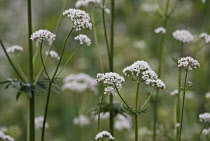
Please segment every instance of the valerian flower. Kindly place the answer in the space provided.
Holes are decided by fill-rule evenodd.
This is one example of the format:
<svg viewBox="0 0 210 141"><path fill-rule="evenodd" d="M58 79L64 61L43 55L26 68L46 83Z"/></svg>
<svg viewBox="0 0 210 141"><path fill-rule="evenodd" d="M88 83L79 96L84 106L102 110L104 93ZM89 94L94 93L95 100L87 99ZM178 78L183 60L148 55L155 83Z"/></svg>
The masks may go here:
<svg viewBox="0 0 210 141"><path fill-rule="evenodd" d="M92 45L91 44L91 41L86 35L80 34L73 39L81 41L80 42L80 44L84 44L84 43L88 46Z"/></svg>
<svg viewBox="0 0 210 141"><path fill-rule="evenodd" d="M6 51L8 52L6 53L16 54L23 51L23 47L16 45L12 45L14 46L8 47Z"/></svg>
<svg viewBox="0 0 210 141"><path fill-rule="evenodd" d="M181 42L185 43L189 43L193 41L193 36L189 31L185 30L175 30L177 31L173 32L173 36L175 39L180 41Z"/></svg>
<svg viewBox="0 0 210 141"><path fill-rule="evenodd" d="M52 58L53 59L60 60L60 58L57 52L56 52L52 50L48 52L47 50L46 55Z"/></svg>
<svg viewBox="0 0 210 141"><path fill-rule="evenodd" d="M200 68L200 65L198 61L190 57L184 57L179 60L178 61L178 67L185 68L186 72L187 71L198 68L199 66Z"/></svg>
<svg viewBox="0 0 210 141"><path fill-rule="evenodd" d="M95 138L96 140L100 139L104 139L107 138L111 140L114 140L114 137L111 135L112 134L106 131L101 131L103 132L98 133Z"/></svg>

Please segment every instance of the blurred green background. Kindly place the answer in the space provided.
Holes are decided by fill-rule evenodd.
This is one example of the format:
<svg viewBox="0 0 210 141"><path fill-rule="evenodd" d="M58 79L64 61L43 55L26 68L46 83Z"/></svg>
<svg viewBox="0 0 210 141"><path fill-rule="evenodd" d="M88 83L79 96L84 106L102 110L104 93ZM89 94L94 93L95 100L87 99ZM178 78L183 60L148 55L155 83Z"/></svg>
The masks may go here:
<svg viewBox="0 0 210 141"><path fill-rule="evenodd" d="M161 141L165 141L169 140L166 136L174 137L175 130L174 115L174 109L175 101L174 97L170 95L170 92L177 88L177 78L178 68L172 57L177 58L180 43L173 38L172 32L179 29L185 29L190 31L194 36L194 42L187 44L184 48L184 56L188 56L193 55L200 63L200 68L194 71L190 72L189 80L193 82L193 89L187 93L186 105L184 118L183 139L195 141L194 140L201 128L198 117L200 113L210 112L210 99L206 99L205 95L210 89L210 44L207 45L195 54L198 48L204 45L204 41L199 38L199 34L203 32L210 34L210 2L203 3L199 0L174 0L170 2L170 10L176 7L168 22L166 40L168 46L164 48L164 60L163 71L161 79L165 82L167 89L161 92L161 97L158 112L160 131L157 138ZM115 41L114 71L122 75L122 69L138 60L143 60L148 61L153 70L157 70L158 64L157 58L161 35L155 34L153 30L163 25L163 19L158 12L157 1L162 9L165 7L166 0L116 0ZM48 118L47 120L49 127L46 132L46 140L53 141L90 141L94 140L97 130L97 123L91 116L89 110L99 102L99 97L91 92L80 93L69 91L65 91L60 94L53 93L51 98ZM12 59L18 61L28 76L28 68L27 14L27 1L23 0L0 0L0 28L1 38L6 47L17 45L23 46L24 52L16 56L12 56ZM90 6L83 9L89 13L91 17L94 16L95 21L94 28L96 32L101 56L103 64L100 64L98 51L94 39L93 31L80 31L80 33L88 35L92 41L92 45L89 47L83 46L76 55L68 66L61 75L61 81L58 83L62 86L62 78L70 74L86 73L95 78L96 74L102 71L100 66L103 66L104 72L108 72L108 61L102 26L101 10ZM7 127L8 133L18 141L25 141L26 135L27 109L27 96L23 94L17 102L15 99L17 91L11 88L5 90L3 85L0 85L0 128ZM62 12L64 0L37 0L32 2L33 24L33 32L42 29L47 29L54 32L58 19ZM56 41L54 42L53 49L59 52L65 38L72 25L68 18L63 17L56 35ZM3 81L7 79L16 77L2 50L0 48L0 80ZM132 105L135 98L135 87L134 83L126 77L126 81L123 85L122 94L128 103ZM91 124L82 128L73 124L73 119L79 114L78 112L83 102L88 102L85 108L82 112L90 117ZM145 127L150 131L152 126L152 110L150 105L147 113L139 116L139 128ZM40 93L36 93L36 116L42 116L44 113L44 109L46 98L46 94ZM130 130L121 132L117 131L115 135L117 141L125 141L133 139L133 132ZM70 39L69 39L65 53L64 60L72 53L77 44L72 39L79 33L74 31ZM147 98L146 92L151 90L142 84L140 94L140 103ZM151 141L151 134L140 134L140 141ZM69 0L65 9L74 8L76 0ZM35 67L35 74L37 74L41 66L41 62L38 58ZM56 61L52 61L47 67L49 71L55 69ZM108 131L108 120L102 120L102 128ZM36 141L40 140L41 131L36 130ZM110 15L106 14L106 21L109 30ZM114 99L121 102L117 95Z"/></svg>

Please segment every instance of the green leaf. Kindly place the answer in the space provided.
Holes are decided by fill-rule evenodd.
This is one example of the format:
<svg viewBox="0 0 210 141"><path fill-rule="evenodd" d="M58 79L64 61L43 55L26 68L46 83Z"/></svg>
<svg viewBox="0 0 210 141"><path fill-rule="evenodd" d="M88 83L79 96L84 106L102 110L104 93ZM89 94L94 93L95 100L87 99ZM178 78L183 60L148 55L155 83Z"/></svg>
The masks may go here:
<svg viewBox="0 0 210 141"><path fill-rule="evenodd" d="M16 100L17 102L19 98L22 93L23 92L19 91L18 92L16 95Z"/></svg>

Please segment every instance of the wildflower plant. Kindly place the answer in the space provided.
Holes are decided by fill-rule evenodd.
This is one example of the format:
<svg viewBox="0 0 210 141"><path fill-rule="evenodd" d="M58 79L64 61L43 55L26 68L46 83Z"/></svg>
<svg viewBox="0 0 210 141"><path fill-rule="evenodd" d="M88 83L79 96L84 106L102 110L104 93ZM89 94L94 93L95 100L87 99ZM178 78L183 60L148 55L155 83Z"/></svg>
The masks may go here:
<svg viewBox="0 0 210 141"><path fill-rule="evenodd" d="M198 138L198 140L200 140L201 134L205 135L207 140L209 140L210 128L210 127L208 128L206 128L206 126L209 127L207 126L210 122L210 113L202 113L204 114L200 114L199 117L201 123L203 124L200 132Z"/></svg>

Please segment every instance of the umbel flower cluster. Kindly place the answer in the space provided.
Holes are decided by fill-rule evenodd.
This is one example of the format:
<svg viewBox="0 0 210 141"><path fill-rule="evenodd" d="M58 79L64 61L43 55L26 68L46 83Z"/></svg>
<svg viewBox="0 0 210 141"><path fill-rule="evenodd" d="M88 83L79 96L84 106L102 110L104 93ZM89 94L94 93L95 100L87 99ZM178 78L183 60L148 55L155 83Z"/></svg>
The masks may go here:
<svg viewBox="0 0 210 141"><path fill-rule="evenodd" d="M189 31L185 30L175 30L177 31L173 32L173 36L175 39L180 41L181 42L185 43L189 43L193 41L193 36Z"/></svg>
<svg viewBox="0 0 210 141"><path fill-rule="evenodd" d="M204 39L206 44L210 43L210 35L209 35L206 33L201 33L199 37Z"/></svg>
<svg viewBox="0 0 210 141"><path fill-rule="evenodd" d="M23 47L17 45L13 45L13 46L7 48L7 53L16 54L23 51Z"/></svg>
<svg viewBox="0 0 210 141"><path fill-rule="evenodd" d="M77 29L75 30L78 31L82 29L87 29L91 30L92 28L92 24L90 22L90 18L89 14L82 10L76 9L68 9L70 10L65 10L63 13L63 15L69 17L70 19L73 23L73 28Z"/></svg>
<svg viewBox="0 0 210 141"><path fill-rule="evenodd" d="M47 50L46 55L52 58L53 59L60 60L60 58L57 52L56 52L52 50L48 52Z"/></svg>
<svg viewBox="0 0 210 141"><path fill-rule="evenodd" d="M100 139L104 139L107 138L111 140L114 140L114 137L111 135L112 134L106 131L101 131L103 132L98 133L95 138L96 140Z"/></svg>
<svg viewBox="0 0 210 141"><path fill-rule="evenodd" d="M4 141L15 141L14 138L11 137L11 136L4 134L1 130L0 132L0 141L2 139Z"/></svg>
<svg viewBox="0 0 210 141"><path fill-rule="evenodd" d="M158 34L165 34L166 33L166 29L162 27L160 27L154 30L154 32Z"/></svg>
<svg viewBox="0 0 210 141"><path fill-rule="evenodd" d="M104 73L99 73L98 72L96 81L97 83L99 82L103 82L105 85L104 94L110 95L110 94L114 95L118 94L117 93L115 89L115 86L119 91L122 87L122 83L125 81L123 77L116 73L112 72L110 72L103 74Z"/></svg>
<svg viewBox="0 0 210 141"><path fill-rule="evenodd" d="M200 67L200 65L198 61L190 57L184 57L179 60L178 61L178 67L185 68L186 72L187 71L194 69L197 69L195 68Z"/></svg>
<svg viewBox="0 0 210 141"><path fill-rule="evenodd" d="M91 44L91 41L86 35L80 34L73 39L81 41L80 42L80 44L84 44L84 43L88 46L92 45Z"/></svg>
<svg viewBox="0 0 210 141"><path fill-rule="evenodd" d="M97 93L97 91L98 91L96 87L97 85L94 78L93 78L88 75L83 73L78 73L80 74L73 74L69 75L64 78L64 84L62 88L64 90L68 89L73 91L82 92L89 90L95 93Z"/></svg>
<svg viewBox="0 0 210 141"><path fill-rule="evenodd" d="M35 32L31 35L30 39L36 41L38 43L45 43L47 45L51 45L54 40L55 40L56 36L56 35L47 30L41 30L43 29L39 30Z"/></svg>
<svg viewBox="0 0 210 141"><path fill-rule="evenodd" d="M202 113L204 114L200 114L199 117L200 121L203 122L209 122L210 124L210 113Z"/></svg>
<svg viewBox="0 0 210 141"><path fill-rule="evenodd" d="M131 65L123 69L123 73L127 76L131 76L135 77L136 81L144 82L148 85L150 85L157 88L165 89L165 84L159 79L158 78L157 74L153 71L147 62L143 61L137 61L135 62Z"/></svg>

